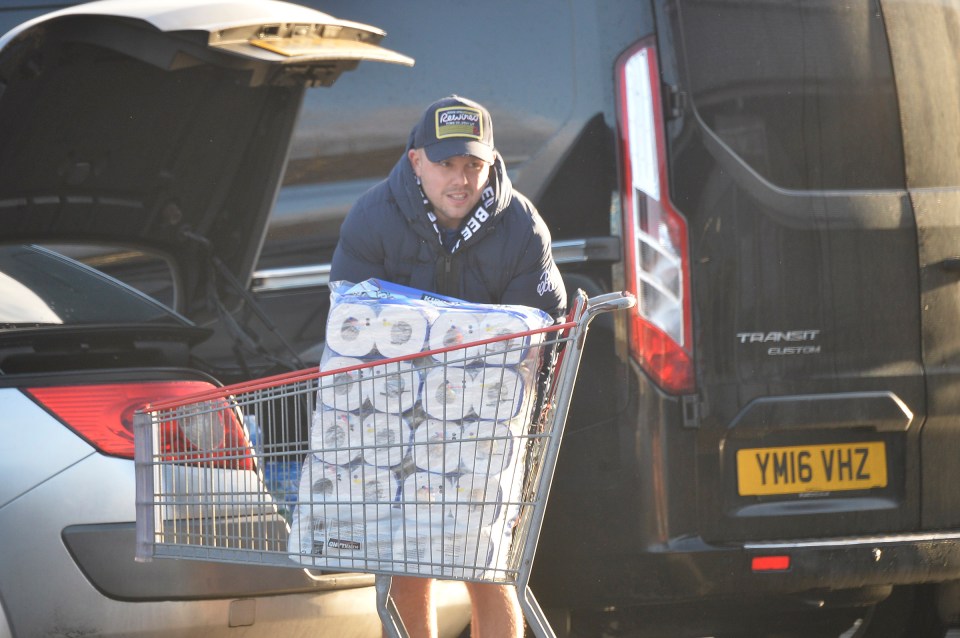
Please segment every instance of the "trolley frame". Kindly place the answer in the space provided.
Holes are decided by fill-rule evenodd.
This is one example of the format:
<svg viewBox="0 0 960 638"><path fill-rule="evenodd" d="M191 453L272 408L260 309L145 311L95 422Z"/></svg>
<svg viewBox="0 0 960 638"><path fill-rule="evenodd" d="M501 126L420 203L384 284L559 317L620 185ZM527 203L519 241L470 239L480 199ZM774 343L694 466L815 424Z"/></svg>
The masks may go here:
<svg viewBox="0 0 960 638"><path fill-rule="evenodd" d="M154 403L134 414L137 503L137 561L159 558L189 559L308 568L318 565L295 561L299 555L284 550L291 529L287 504L265 494L264 469L272 455L310 455L309 433L295 452L255 437L254 423L244 423L256 406L270 408L258 418L278 421L270 426L283 430L284 435L304 439L302 417L288 422L290 398L316 396L318 386L347 369L330 371L304 370L219 388L172 401ZM523 459L523 492L517 506L517 521L512 533L519 542L510 543L508 566L488 569L467 566L458 573L421 573L428 577L515 585L526 622L538 638L556 637L529 585L540 532L589 324L598 314L632 307L637 301L628 293L612 293L589 298L579 290L563 323L551 327L379 361L378 367L430 356L452 357L467 348L551 332L553 339L537 348L556 347L559 353L549 373L533 425L519 440L536 446L536 451ZM409 561L392 560L383 564L350 562L348 568L320 564L322 570L376 573L377 612L387 633L395 638L408 636L390 593L392 575L411 575ZM182 439L172 444L165 437L173 426L193 433L190 444L219 432L225 423L233 423L239 433L235 440L228 435L196 449ZM215 453L204 452L201 448L218 449Z"/></svg>

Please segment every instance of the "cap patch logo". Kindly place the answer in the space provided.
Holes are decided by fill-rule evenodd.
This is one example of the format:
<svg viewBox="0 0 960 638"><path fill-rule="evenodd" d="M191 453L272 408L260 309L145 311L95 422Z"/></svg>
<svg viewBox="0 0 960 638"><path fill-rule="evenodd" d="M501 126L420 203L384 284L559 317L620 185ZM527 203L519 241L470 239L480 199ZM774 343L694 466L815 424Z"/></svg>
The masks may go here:
<svg viewBox="0 0 960 638"><path fill-rule="evenodd" d="M482 115L479 109L461 106L456 106L437 109L436 114L436 139L440 139L456 137L464 137L482 140L483 135L482 124Z"/></svg>

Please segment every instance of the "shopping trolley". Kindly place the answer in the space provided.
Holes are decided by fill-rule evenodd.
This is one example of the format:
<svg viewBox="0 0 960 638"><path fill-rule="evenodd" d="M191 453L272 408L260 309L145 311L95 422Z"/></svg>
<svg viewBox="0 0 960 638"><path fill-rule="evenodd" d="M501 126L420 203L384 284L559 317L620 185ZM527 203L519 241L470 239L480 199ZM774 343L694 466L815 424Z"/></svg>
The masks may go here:
<svg viewBox="0 0 960 638"><path fill-rule="evenodd" d="M137 561L171 558L308 568L325 572L375 573L378 613L388 634L401 638L407 635L390 593L392 575L411 575L515 586L527 624L538 638L555 635L528 584L588 325L600 313L632 307L636 299L624 292L589 298L579 290L567 318L557 325L326 371L304 370L224 387L143 408L134 417L137 502ZM413 406L403 394L413 386L420 392Z"/></svg>

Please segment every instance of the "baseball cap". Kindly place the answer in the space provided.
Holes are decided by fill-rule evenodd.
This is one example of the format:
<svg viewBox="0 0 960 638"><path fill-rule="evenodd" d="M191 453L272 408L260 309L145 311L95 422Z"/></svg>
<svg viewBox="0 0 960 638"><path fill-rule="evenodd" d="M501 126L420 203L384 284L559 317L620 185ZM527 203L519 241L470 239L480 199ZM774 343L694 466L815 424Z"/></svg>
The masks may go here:
<svg viewBox="0 0 960 638"><path fill-rule="evenodd" d="M471 100L456 95L452 95L435 102L426 109L415 131L413 144L415 148L423 148L431 162L438 162L454 156L463 155L471 155L489 163L493 162L495 157L492 121L490 114L483 106Z"/></svg>

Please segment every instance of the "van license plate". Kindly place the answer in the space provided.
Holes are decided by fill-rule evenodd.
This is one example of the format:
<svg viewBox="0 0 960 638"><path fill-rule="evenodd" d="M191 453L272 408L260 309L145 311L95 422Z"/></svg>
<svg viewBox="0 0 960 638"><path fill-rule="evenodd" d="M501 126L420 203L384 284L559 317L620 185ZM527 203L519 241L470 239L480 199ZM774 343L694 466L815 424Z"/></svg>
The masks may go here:
<svg viewBox="0 0 960 638"><path fill-rule="evenodd" d="M741 496L757 496L879 488L887 486L887 473L885 445L882 441L838 444L742 449L737 452L738 491Z"/></svg>

